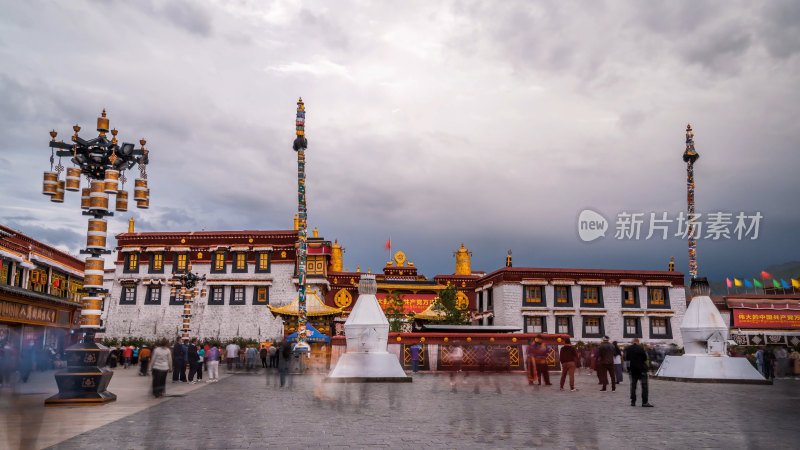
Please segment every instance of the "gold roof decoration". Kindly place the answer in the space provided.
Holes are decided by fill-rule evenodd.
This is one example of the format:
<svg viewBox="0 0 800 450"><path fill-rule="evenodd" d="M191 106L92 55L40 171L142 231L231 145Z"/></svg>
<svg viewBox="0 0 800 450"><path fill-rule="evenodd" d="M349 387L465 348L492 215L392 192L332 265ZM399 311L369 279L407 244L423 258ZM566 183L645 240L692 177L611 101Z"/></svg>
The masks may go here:
<svg viewBox="0 0 800 450"><path fill-rule="evenodd" d="M337 308L326 305L320 298L316 290L308 290L306 297L306 315L309 317L314 317L340 315L343 313L343 308ZM289 304L279 307L268 306L273 316L299 316L299 298L295 298L295 300Z"/></svg>

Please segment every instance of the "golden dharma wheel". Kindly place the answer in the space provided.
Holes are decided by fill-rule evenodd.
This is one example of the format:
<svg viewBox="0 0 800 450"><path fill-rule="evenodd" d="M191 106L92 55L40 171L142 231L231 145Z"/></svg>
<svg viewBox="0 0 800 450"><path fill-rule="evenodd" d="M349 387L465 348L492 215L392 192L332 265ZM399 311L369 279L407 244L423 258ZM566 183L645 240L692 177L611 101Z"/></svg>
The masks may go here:
<svg viewBox="0 0 800 450"><path fill-rule="evenodd" d="M148 198L147 189L147 179L136 179L134 182L134 195L133 199L137 201L145 200Z"/></svg>
<svg viewBox="0 0 800 450"><path fill-rule="evenodd" d="M44 172L43 181L43 189L42 194L52 196L57 194L58 182L58 174L55 172Z"/></svg>
<svg viewBox="0 0 800 450"><path fill-rule="evenodd" d="M128 196L128 192L124 190L118 190L116 197L116 203L115 207L116 211L123 212L127 211Z"/></svg>
<svg viewBox="0 0 800 450"><path fill-rule="evenodd" d="M108 169L105 173L104 188L105 192L111 194L116 194L119 189L119 181L120 173L116 170Z"/></svg>
<svg viewBox="0 0 800 450"><path fill-rule="evenodd" d="M65 182L63 181L58 181L57 184L57 190L55 195L51 196L51 200L52 202L63 203L64 201L65 189Z"/></svg>
<svg viewBox="0 0 800 450"><path fill-rule="evenodd" d="M88 210L90 206L90 189L88 188L84 188L80 191L82 192L81 197L81 209L85 209Z"/></svg>
<svg viewBox="0 0 800 450"><path fill-rule="evenodd" d="M80 177L81 171L77 168L66 168L66 182L65 189L68 191L80 191Z"/></svg>

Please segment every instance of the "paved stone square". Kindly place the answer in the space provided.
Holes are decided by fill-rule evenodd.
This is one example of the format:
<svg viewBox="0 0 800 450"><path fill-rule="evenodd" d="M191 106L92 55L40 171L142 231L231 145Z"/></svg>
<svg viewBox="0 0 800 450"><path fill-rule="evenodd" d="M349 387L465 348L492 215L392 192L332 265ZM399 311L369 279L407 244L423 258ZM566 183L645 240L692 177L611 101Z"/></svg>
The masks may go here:
<svg viewBox="0 0 800 450"><path fill-rule="evenodd" d="M650 380L650 400L656 408L630 407L627 378L616 392L600 393L596 377L582 372L576 382L579 392L560 392L557 383L548 387L529 386L523 374L509 374L460 376L453 391L447 374L418 374L412 383L323 384L320 376L294 376L291 387L280 388L274 371L266 375L236 375L161 403L67 440L52 448L63 449L116 448L120 449L273 448L510 448L797 448L800 432L796 424L800 380L777 380L774 386L699 384Z"/></svg>

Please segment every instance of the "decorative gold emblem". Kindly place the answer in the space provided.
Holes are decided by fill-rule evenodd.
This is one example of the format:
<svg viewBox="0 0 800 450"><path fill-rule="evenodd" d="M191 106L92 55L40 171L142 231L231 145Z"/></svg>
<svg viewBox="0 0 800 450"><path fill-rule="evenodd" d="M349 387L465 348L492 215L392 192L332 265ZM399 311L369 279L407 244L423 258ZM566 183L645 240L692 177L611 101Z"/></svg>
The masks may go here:
<svg viewBox="0 0 800 450"><path fill-rule="evenodd" d="M352 296L348 290L344 289L340 289L336 294L334 298L334 301L337 306L341 308L345 308L349 306L352 302Z"/></svg>
<svg viewBox="0 0 800 450"><path fill-rule="evenodd" d="M461 286L462 288L465 287L466 283L463 281L462 280Z"/></svg>
<svg viewBox="0 0 800 450"><path fill-rule="evenodd" d="M397 265L397 267L404 267L406 259L406 258L405 254L401 251L399 251L395 254L394 259Z"/></svg>
<svg viewBox="0 0 800 450"><path fill-rule="evenodd" d="M84 363L95 363L96 361L96 356L93 354L95 353L87 353L85 357L84 358Z"/></svg>
<svg viewBox="0 0 800 450"><path fill-rule="evenodd" d="M185 242L186 242L184 238L182 238L180 242L182 243L180 244L185 244Z"/></svg>
<svg viewBox="0 0 800 450"><path fill-rule="evenodd" d="M464 292L458 291L456 297L456 307L459 309L463 309L461 310L468 308L469 304L469 300L467 296Z"/></svg>
<svg viewBox="0 0 800 450"><path fill-rule="evenodd" d="M96 385L93 378L83 378L82 383L82 387L87 388L91 388L96 387Z"/></svg>
<svg viewBox="0 0 800 450"><path fill-rule="evenodd" d="M284 258L286 258L287 254L286 251L282 251L281 253L281 257Z"/></svg>
<svg viewBox="0 0 800 450"><path fill-rule="evenodd" d="M202 252L198 252L197 254L197 258L200 259L203 257L203 253Z"/></svg>
<svg viewBox="0 0 800 450"><path fill-rule="evenodd" d="M251 243L253 243L253 239L251 238L249 238L248 242Z"/></svg>

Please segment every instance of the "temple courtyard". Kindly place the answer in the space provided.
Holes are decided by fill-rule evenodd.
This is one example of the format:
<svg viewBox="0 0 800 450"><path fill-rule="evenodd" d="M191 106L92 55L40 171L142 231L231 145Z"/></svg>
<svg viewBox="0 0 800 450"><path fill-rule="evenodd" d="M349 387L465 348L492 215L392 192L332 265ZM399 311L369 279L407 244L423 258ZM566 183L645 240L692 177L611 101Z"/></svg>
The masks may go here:
<svg viewBox="0 0 800 450"><path fill-rule="evenodd" d="M134 369L116 369L109 389L120 397L114 404L92 407L43 407L43 400L57 391L51 372L37 373L29 383L0 391L0 448L114 449L275 448L531 448L797 448L800 432L796 425L800 380L780 379L773 386L687 383L650 380L650 401L656 408L630 407L628 378L615 392L601 393L595 376L583 371L576 379L578 392L560 392L556 380L554 386L529 386L523 374L460 374L453 388L448 374L417 374L412 383L329 384L316 376L293 376L282 389L272 368L252 375L245 372L227 374L223 368L220 383L167 384L168 398L154 399L148 393L149 378L137 376Z"/></svg>

